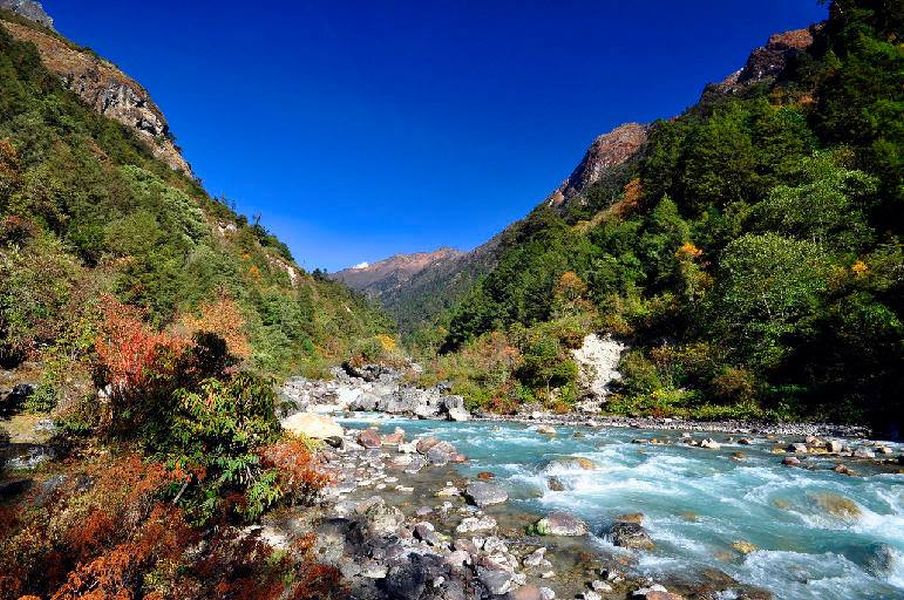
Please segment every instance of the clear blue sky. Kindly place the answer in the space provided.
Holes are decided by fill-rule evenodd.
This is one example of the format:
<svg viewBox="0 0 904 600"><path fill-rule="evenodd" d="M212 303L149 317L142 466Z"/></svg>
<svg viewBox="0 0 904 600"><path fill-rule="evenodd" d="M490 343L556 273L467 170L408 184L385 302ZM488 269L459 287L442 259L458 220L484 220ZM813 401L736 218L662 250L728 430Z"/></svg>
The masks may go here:
<svg viewBox="0 0 904 600"><path fill-rule="evenodd" d="M446 245L468 249L481 243L542 200L574 168L591 139L625 121L646 121L674 115L696 101L705 83L718 80L742 66L750 50L775 32L804 26L824 18L827 9L815 0L594 0L443 0L214 2L206 0L43 0L61 32L112 60L145 85L165 112L183 150L211 194L228 196L246 214L262 213L262 223L286 241L303 267L335 270L358 262Z"/></svg>

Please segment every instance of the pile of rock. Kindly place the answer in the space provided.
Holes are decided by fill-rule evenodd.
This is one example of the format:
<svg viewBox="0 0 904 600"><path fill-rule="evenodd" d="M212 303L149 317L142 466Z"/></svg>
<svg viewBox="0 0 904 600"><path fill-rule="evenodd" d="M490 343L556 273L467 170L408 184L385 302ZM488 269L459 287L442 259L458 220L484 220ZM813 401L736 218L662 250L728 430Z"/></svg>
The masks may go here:
<svg viewBox="0 0 904 600"><path fill-rule="evenodd" d="M362 367L347 366L332 369L333 380L327 381L295 377L286 381L281 391L281 397L296 411L328 413L350 411L380 412L426 419L433 418L442 418L454 421L467 421L470 417L462 397L449 394L449 385L439 384L427 389L422 389L403 382L403 373L397 369L379 365L366 365Z"/></svg>

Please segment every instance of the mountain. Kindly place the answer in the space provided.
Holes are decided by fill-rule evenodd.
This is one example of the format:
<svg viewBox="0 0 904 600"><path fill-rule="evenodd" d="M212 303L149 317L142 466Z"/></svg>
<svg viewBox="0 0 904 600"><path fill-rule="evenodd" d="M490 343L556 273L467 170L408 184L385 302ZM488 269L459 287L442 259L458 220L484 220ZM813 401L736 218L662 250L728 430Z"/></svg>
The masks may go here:
<svg viewBox="0 0 904 600"><path fill-rule="evenodd" d="M45 11L42 5L38 2L31 0L0 0L0 9L6 10L31 22L51 30L53 29L53 20Z"/></svg>
<svg viewBox="0 0 904 600"><path fill-rule="evenodd" d="M394 319L402 333L410 334L452 308L481 275L489 271L493 264L498 239L494 239L465 254L456 250L442 249L437 252L395 257L378 262L363 268L349 268L333 276L352 288L363 292L379 303L389 316Z"/></svg>
<svg viewBox="0 0 904 600"><path fill-rule="evenodd" d="M282 557L248 530L270 508L305 503L330 477L319 470L309 441L284 434L277 411L286 405L277 396L275 378L300 373L323 378L336 363L392 358L394 324L360 295L319 273L301 270L284 243L202 189L175 144L164 117L146 90L110 63L53 32L35 3L6 1L0 12L0 497L0 547L0 597L313 598L337 598L338 571L322 565L308 552ZM48 492L36 504L33 491ZM47 533L35 542L35 530Z"/></svg>
<svg viewBox="0 0 904 600"><path fill-rule="evenodd" d="M413 277L425 269L434 269L463 255L461 251L450 248L441 248L436 251L397 255L371 264L365 263L336 272L332 277L353 289L366 294L370 297L377 298L408 282Z"/></svg>
<svg viewBox="0 0 904 600"><path fill-rule="evenodd" d="M473 252L427 264L412 276L393 279L376 294L372 288L357 285L353 269L345 270L338 278L354 288L370 294L400 323L401 331L410 333L442 316L443 312L456 304L479 278L489 272L496 263L501 240L507 236L502 232ZM601 182L611 179L619 181L623 168L637 158L649 138L651 126L635 123L625 123L596 138L568 178L541 203L564 214L568 212L585 213L589 200L583 192L592 189L596 197L605 192L610 194L602 203L611 203L622 191L621 186L609 191ZM703 96L741 94L752 86L780 74L789 62L813 43L813 34L818 27L772 35L765 45L753 51L744 67L720 82L706 87ZM363 280L369 277L366 268L360 275ZM345 274L353 275L348 280Z"/></svg>
<svg viewBox="0 0 904 600"><path fill-rule="evenodd" d="M705 88L698 103L680 115L646 125L626 124L596 139L571 176L529 214L497 236L476 277L466 276L468 289L447 293L458 272L424 270L397 291L412 307L430 296L451 298L452 308L433 315L425 309L417 339L437 378L449 378L471 404L508 412L537 401L564 411L584 395L571 351L590 333L611 336L628 346L620 360L621 379L604 407L606 411L699 417L814 418L872 423L892 432L904 422L900 373L904 366L904 219L902 213L904 170L904 90L899 86L904 70L904 13L896 4L870 0L835 0L827 22L773 36L734 74ZM432 274L434 287L408 288ZM468 254L455 264L468 265Z"/></svg>
<svg viewBox="0 0 904 600"><path fill-rule="evenodd" d="M648 130L646 126L635 123L626 123L607 133L598 137L592 144L579 164L568 178L545 200L549 206L562 207L590 186L600 181L603 177L635 156L647 140Z"/></svg>

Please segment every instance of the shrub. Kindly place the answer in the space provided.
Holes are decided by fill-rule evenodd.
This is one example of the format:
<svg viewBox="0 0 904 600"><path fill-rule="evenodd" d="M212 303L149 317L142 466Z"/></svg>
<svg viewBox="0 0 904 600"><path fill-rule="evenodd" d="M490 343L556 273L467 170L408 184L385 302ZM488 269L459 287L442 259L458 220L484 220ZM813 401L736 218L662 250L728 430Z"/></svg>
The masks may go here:
<svg viewBox="0 0 904 600"><path fill-rule="evenodd" d="M276 396L271 383L249 373L239 372L226 381L211 378L202 382L198 392L183 388L175 392L176 410L166 435L156 443L158 449L172 457L171 461L201 475L195 478L200 486L187 490L193 482L190 477L183 484L177 496L196 518L203 521L220 511L234 509L240 518L255 517L282 497L276 473L263 469L257 449L276 440L282 431L275 413ZM224 501L232 492L240 496L231 502Z"/></svg>
<svg viewBox="0 0 904 600"><path fill-rule="evenodd" d="M183 316L180 324L192 335L199 333L212 333L221 338L226 342L228 353L240 359L248 359L251 354L251 347L245 331L245 320L240 307L234 300L222 292L215 301L202 303L197 315L189 313Z"/></svg>

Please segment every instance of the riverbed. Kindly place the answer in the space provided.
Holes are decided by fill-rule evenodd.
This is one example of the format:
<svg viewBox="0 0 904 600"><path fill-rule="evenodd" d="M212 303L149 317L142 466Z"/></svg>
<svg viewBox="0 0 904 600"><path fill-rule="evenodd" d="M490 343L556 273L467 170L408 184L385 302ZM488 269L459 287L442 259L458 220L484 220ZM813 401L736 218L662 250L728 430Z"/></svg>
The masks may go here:
<svg viewBox="0 0 904 600"><path fill-rule="evenodd" d="M851 476L833 471L840 458L833 456L803 456L801 467L784 466L778 451L797 439L753 438L745 445L727 434L708 434L721 446L716 450L693 446L685 433L670 431L555 426L555 434L543 433L529 424L476 421L459 423L362 414L341 420L344 426L362 428L376 424L386 434L400 426L408 439L429 435L452 443L470 460L454 467L463 478L475 479L480 472L490 472L510 496L508 504L494 510L541 516L560 509L579 516L590 525L589 548L608 555L622 555L636 575L661 580L718 570L745 584L768 590L781 599L851 599L904 598L904 477L897 468L871 460L842 460L857 475ZM606 536L615 518L628 513L643 513L643 526L656 544L651 551L628 550L614 546ZM592 468L559 459L579 456L593 462ZM904 449L900 444L886 444L897 457Z"/></svg>

